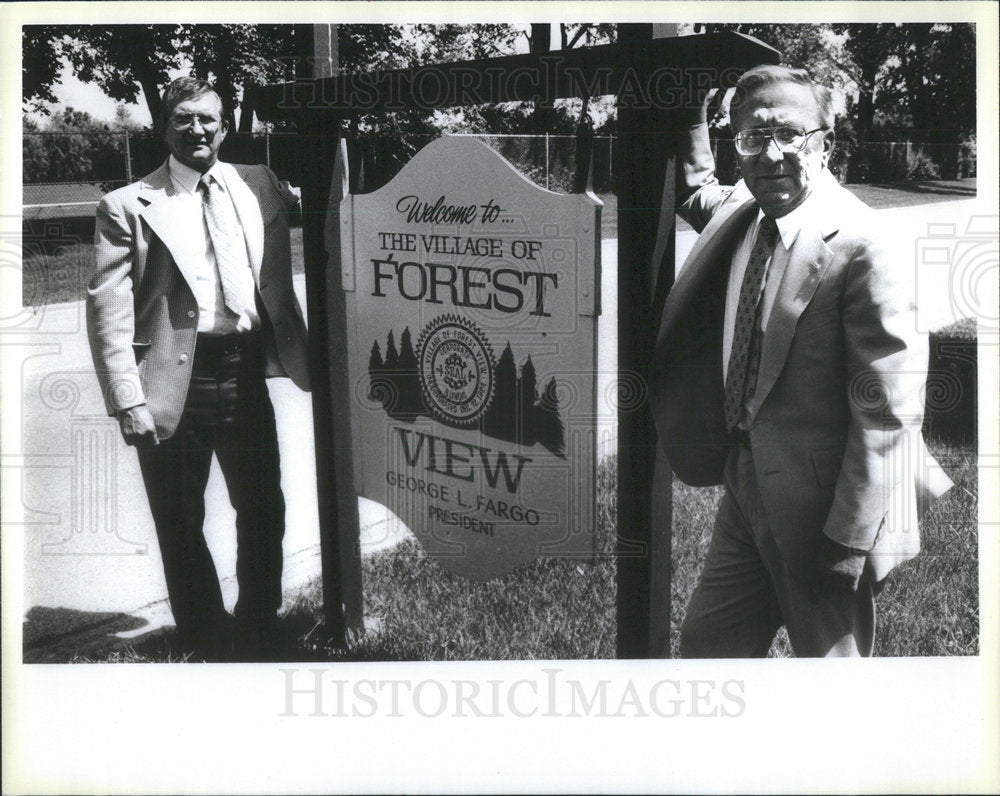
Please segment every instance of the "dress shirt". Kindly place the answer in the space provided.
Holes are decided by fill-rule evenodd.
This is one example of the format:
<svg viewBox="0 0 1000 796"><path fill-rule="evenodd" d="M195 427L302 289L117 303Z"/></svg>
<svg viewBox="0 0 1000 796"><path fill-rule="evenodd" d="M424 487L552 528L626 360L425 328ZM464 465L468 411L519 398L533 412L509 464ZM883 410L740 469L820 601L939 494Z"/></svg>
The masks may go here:
<svg viewBox="0 0 1000 796"><path fill-rule="evenodd" d="M190 234L185 236L187 250L181 255L196 266L195 296L199 307L198 333L225 334L244 332L260 328L260 319L255 306L251 305L244 314L238 316L226 307L215 254L204 213L199 181L205 176L215 179L226 195L230 195L225 179L224 171L215 164L205 175L179 162L172 154L169 159L169 170L175 193L171 200L177 204L177 214ZM235 256L240 257L245 265L246 295L254 295L254 280L246 245L232 247ZM238 227L233 233L245 238L234 206L234 214Z"/></svg>
<svg viewBox="0 0 1000 796"><path fill-rule="evenodd" d="M823 198L836 183L836 178L825 168L816 181L812 190L802 204L784 216L775 219L779 234L773 254L768 263L762 288L761 329L766 333L769 317L785 270L789 261L790 252L802 228L820 229L824 226L827 203ZM725 380L733 344L738 302L745 273L760 223L764 216L762 209L754 219L736 248L729 276L725 308L723 336L723 379Z"/></svg>

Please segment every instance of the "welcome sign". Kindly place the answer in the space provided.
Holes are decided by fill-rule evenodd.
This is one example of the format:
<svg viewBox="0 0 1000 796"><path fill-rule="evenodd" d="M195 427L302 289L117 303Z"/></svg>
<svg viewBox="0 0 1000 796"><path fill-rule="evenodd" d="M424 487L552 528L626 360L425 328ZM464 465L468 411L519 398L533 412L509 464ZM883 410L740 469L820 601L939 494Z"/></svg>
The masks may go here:
<svg viewBox="0 0 1000 796"><path fill-rule="evenodd" d="M359 494L386 505L408 525L429 554L448 570L473 579L489 579L542 556L590 556L594 549L596 456L596 323L600 308L600 201L592 194L560 195L534 185L491 148L469 137L440 138L422 149L387 186L370 194L348 195L341 204L342 284L347 296L355 470Z"/></svg>

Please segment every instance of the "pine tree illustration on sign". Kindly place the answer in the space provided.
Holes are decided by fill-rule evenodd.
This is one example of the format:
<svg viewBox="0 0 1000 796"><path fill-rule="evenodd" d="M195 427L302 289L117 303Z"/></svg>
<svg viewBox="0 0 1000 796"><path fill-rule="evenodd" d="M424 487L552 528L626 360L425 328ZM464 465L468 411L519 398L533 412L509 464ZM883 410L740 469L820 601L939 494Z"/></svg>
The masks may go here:
<svg viewBox="0 0 1000 796"><path fill-rule="evenodd" d="M448 349L445 342L432 374L421 368L422 345L419 353L414 348L409 327L402 331L398 352L392 330L388 331L384 361L378 341L373 341L368 369L370 379L369 398L380 403L388 415L395 420L412 422L421 417L430 417L453 427L476 428L487 436L528 447L538 444L561 458L565 458L565 429L559 410L558 384L555 377L550 377L543 390L539 393L535 366L529 354L519 369L508 341L498 360L487 357L492 392L471 423L437 406L429 398L428 379L439 378L446 393L453 388L458 395L474 377L468 358Z"/></svg>

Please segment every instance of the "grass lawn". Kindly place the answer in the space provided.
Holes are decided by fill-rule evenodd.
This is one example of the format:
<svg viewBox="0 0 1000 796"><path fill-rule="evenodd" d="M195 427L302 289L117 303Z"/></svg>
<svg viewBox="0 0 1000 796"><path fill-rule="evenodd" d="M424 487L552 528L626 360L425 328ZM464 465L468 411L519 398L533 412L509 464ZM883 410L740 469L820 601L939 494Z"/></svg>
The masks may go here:
<svg viewBox="0 0 1000 796"><path fill-rule="evenodd" d="M922 554L892 571L878 600L875 656L913 656L976 655L979 647L978 488L975 450L970 447L950 446L931 440L928 447L957 485L932 506L921 524ZM673 549L671 595L671 654L678 655L680 624L707 550L715 511L722 494L721 486L697 490L674 481ZM789 657L793 653L783 628L768 654L774 657Z"/></svg>
<svg viewBox="0 0 1000 796"><path fill-rule="evenodd" d="M371 556L362 563L367 633L346 651L325 647L316 636L322 601L318 579L296 594L282 619L290 640L284 657L298 661L589 659L614 657L616 635L615 526L615 465L613 457L600 465L598 476L598 553L595 563L547 559L487 583L473 583L448 573L427 557L413 539ZM880 596L876 650L878 656L976 655L979 647L977 496L976 458L973 450L931 443L932 451L957 484L955 488L934 505L922 525L923 553L893 572ZM671 655L677 655L679 625L706 551L721 488L694 489L675 482L673 517L672 606L670 633ZM180 659L171 650L169 630L132 647L114 650L96 660L104 662L162 662ZM773 658L793 655L783 629L769 652Z"/></svg>
<svg viewBox="0 0 1000 796"><path fill-rule="evenodd" d="M977 179L974 177L961 179L920 182L873 184L848 184L843 186L873 209L881 209L905 207L964 199L974 199L977 195Z"/></svg>

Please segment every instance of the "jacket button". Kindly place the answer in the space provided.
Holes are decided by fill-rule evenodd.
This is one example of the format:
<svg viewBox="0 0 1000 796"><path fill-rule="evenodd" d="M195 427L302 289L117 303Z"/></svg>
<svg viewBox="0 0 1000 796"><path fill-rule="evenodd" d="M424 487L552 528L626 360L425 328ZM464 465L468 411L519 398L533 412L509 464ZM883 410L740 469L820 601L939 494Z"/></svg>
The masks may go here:
<svg viewBox="0 0 1000 796"><path fill-rule="evenodd" d="M182 353L179 359L179 362L182 363L186 362L189 359L188 354L184 353L183 355Z"/></svg>
<svg viewBox="0 0 1000 796"><path fill-rule="evenodd" d="M194 310L189 310L187 313L187 317L192 318L194 318L196 314Z"/></svg>

